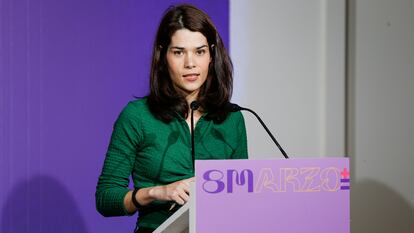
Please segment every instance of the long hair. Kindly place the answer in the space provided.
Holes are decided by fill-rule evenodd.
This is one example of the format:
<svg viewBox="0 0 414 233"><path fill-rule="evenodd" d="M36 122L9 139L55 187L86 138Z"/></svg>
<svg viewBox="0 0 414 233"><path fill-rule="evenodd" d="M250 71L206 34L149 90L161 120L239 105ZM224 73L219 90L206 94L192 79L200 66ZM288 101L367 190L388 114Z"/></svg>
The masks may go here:
<svg viewBox="0 0 414 233"><path fill-rule="evenodd" d="M169 74L166 54L173 35L178 29L187 29L194 32L201 32L206 38L208 43L211 60L206 81L200 88L197 100L202 110L207 113L205 119L212 120L216 123L220 123L225 120L229 112L226 107L232 95L233 79L232 73L233 69L232 64L221 38L208 15L199 9L191 5L185 4L169 7L161 20L153 46L153 52L150 77L150 93L147 100L150 110L155 117L165 122L169 122L178 114L187 119L189 106L184 96L174 88L172 81Z"/></svg>

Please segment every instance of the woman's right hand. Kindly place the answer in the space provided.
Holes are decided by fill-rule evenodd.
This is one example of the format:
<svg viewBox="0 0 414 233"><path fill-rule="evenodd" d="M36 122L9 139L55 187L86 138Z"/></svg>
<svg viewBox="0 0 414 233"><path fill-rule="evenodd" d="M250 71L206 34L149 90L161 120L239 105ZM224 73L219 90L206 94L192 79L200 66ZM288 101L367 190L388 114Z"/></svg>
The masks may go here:
<svg viewBox="0 0 414 233"><path fill-rule="evenodd" d="M173 201L181 205L185 204L189 200L189 196L190 184L195 181L194 177L182 180L166 185L162 186L157 186L139 189L135 197L132 197L132 191L130 191L125 195L124 200L124 206L128 213L132 213L137 210L136 206L132 203L132 198L135 198L140 205L145 206L155 200L168 201Z"/></svg>
<svg viewBox="0 0 414 233"><path fill-rule="evenodd" d="M190 183L196 181L194 177L182 180L166 185L153 187L149 190L149 194L153 199L157 200L166 201L174 201L178 204L182 205L186 203L189 199Z"/></svg>

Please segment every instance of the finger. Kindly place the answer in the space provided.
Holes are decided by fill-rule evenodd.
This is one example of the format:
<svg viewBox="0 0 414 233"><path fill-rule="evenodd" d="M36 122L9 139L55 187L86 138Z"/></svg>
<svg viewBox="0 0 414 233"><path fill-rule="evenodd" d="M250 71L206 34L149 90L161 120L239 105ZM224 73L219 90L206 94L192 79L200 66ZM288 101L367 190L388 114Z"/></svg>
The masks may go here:
<svg viewBox="0 0 414 233"><path fill-rule="evenodd" d="M183 204L187 202L188 202L189 198L189 195L187 193L183 192L181 194L180 192L179 198L180 196L181 200L183 200L184 203Z"/></svg>
<svg viewBox="0 0 414 233"><path fill-rule="evenodd" d="M173 194L172 199L178 203L178 204L182 205L186 202L188 201L189 197L188 193L188 189L184 183L178 185L174 191Z"/></svg>
<svg viewBox="0 0 414 233"><path fill-rule="evenodd" d="M177 204L181 205L184 205L185 204L185 200L179 195L175 196L174 195L173 202L174 200Z"/></svg>
<svg viewBox="0 0 414 233"><path fill-rule="evenodd" d="M187 182L185 182L181 185L183 186L180 186L185 193L189 193L190 191L190 184Z"/></svg>

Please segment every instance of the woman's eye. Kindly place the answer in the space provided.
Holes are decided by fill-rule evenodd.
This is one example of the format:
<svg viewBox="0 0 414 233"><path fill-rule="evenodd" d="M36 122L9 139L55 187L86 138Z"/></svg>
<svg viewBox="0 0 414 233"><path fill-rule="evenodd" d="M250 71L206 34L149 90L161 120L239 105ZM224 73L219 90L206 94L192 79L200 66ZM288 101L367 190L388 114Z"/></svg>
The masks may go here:
<svg viewBox="0 0 414 233"><path fill-rule="evenodd" d="M175 50L177 51L173 51L173 54L177 56L179 56L183 54L183 51Z"/></svg>
<svg viewBox="0 0 414 233"><path fill-rule="evenodd" d="M204 55L206 52L204 49L202 50L197 50L196 53L198 55Z"/></svg>

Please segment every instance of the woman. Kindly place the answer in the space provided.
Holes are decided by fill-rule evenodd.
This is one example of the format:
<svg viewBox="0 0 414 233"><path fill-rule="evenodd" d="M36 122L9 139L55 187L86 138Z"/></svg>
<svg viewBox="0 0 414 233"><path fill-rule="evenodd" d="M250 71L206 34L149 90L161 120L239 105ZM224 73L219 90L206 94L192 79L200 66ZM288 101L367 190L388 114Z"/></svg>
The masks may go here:
<svg viewBox="0 0 414 233"><path fill-rule="evenodd" d="M177 207L188 201L190 184L194 179L193 161L191 151L191 127L190 106L193 101L197 101L198 109L194 111L194 131L195 159L247 159L247 146L244 119L240 112L231 113L227 107L230 100L232 91L232 65L218 32L210 19L205 13L191 5L178 5L167 10L160 23L154 44L150 80L150 93L147 97L130 102L122 111L114 126L103 169L98 182L96 194L96 203L98 211L105 216L133 215L138 209L139 215L135 232L151 232L176 211ZM133 175L134 190L128 190L129 175Z"/></svg>

